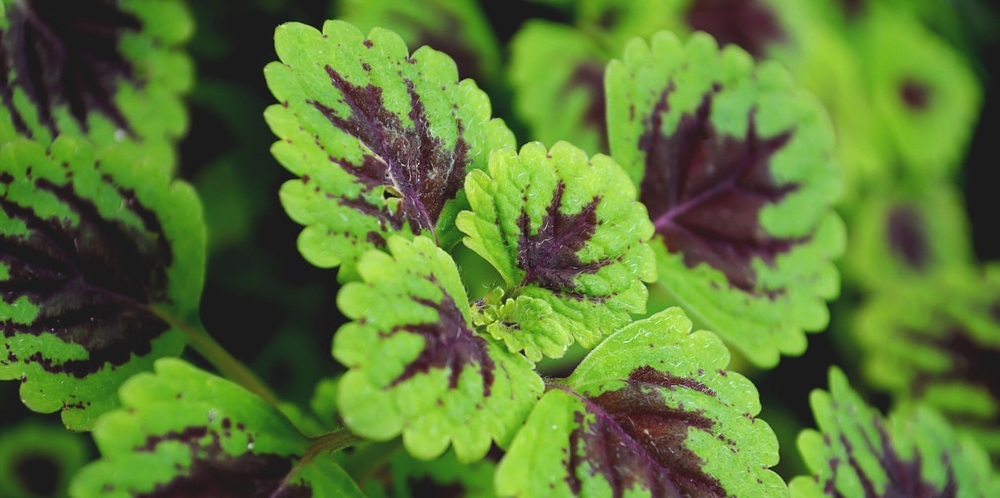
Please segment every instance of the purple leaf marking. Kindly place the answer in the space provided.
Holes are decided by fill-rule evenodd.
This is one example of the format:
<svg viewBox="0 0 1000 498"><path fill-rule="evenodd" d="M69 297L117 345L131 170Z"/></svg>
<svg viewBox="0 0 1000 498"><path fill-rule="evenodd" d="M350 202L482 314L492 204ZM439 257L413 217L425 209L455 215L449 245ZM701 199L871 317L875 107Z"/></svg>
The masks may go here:
<svg viewBox="0 0 1000 498"><path fill-rule="evenodd" d="M9 303L24 296L39 308L37 318L30 324L15 323L9 319L0 321L0 328L7 339L19 334L53 333L64 341L82 346L89 354L88 359L72 360L57 364L38 353L26 358L9 357L0 361L37 363L49 372L70 374L81 378L100 370L106 364L121 365L129 361L132 355L142 355L151 351L151 341L170 327L150 310L150 304L166 301L167 270L174 256L156 214L139 204L131 191L115 186L123 200L122 207L142 220L144 230L138 230L119 221L102 218L93 203L78 196L70 186L58 186L42 178L33 182L36 189L49 192L78 214L78 226L71 226L63 220L52 218L46 219L6 198L0 199L0 207L9 218L22 220L30 232L25 236L0 235L0 259L9 269L10 279L0 282L0 295ZM114 187L110 177L104 176L104 181Z"/></svg>
<svg viewBox="0 0 1000 498"><path fill-rule="evenodd" d="M415 298L415 302L439 311L439 320L433 323L399 326L390 333L403 331L420 335L424 340L424 348L412 362L406 366L402 374L393 381L391 387L401 383L420 373L426 373L431 369L446 369L449 374L449 387L453 389L457 387L459 378L466 365L478 365L483 381L483 396L488 398L493 383L495 365L488 352L486 341L469 329L464 316L448 293L443 293L442 301L438 303L425 299Z"/></svg>
<svg viewBox="0 0 1000 498"><path fill-rule="evenodd" d="M566 85L567 89L580 88L586 91L589 95L590 99L583 116L584 125L598 131L601 151L609 150L606 114L606 98L604 88L604 66L599 60L586 60L580 62L571 75Z"/></svg>
<svg viewBox="0 0 1000 498"><path fill-rule="evenodd" d="M927 110L930 105L933 93L931 87L924 83L911 78L907 78L899 84L899 97L909 110L916 112Z"/></svg>
<svg viewBox="0 0 1000 498"><path fill-rule="evenodd" d="M92 112L104 114L120 129L131 130L114 100L117 84L123 79L139 84L135 71L118 50L118 43L122 35L129 31L139 31L142 26L136 17L119 9L116 1L102 0L80 0L69 2L50 0L27 0L13 3L7 9L9 27L0 34L0 97L11 112L14 125L18 132L30 136L30 130L13 106L14 87L21 87L38 109L40 122L55 135L59 132L53 116L53 108L59 105L67 105L72 115L82 128L87 129L87 115ZM9 78L9 70L17 71L13 82Z"/></svg>
<svg viewBox="0 0 1000 498"><path fill-rule="evenodd" d="M152 492L138 496L153 498L164 497L207 496L261 498L307 498L312 496L312 489L296 484L289 484L285 481L294 464L291 458L273 454L258 454L246 453L236 456L226 453L221 446L218 434L207 427L193 426L181 431L148 438L145 446L137 451L154 451L159 444L170 441L189 446L192 456L192 463L185 473L157 486Z"/></svg>
<svg viewBox="0 0 1000 498"><path fill-rule="evenodd" d="M640 199L647 207L657 233L662 235L669 251L683 253L685 265L692 267L704 262L724 273L732 286L747 292L755 292L756 275L751 265L752 258L758 257L770 265L778 254L788 251L803 240L773 237L760 226L759 212L765 205L779 202L788 193L796 189L797 185L776 185L769 171L770 158L792 138L792 130L770 137L759 137L753 111L749 112L746 138L741 138L720 134L710 120L713 93L706 94L694 113L682 115L674 134L662 135L662 115L669 110L668 96L674 88L672 82L657 102L638 145L646 154L646 172L641 184Z"/></svg>
<svg viewBox="0 0 1000 498"><path fill-rule="evenodd" d="M876 447L875 442L870 439L866 431L857 431L863 439L864 449L855 448L847 437L842 433L838 439L847 454L848 463L853 469L858 477L866 498L925 497L955 498L957 489L954 472L946 454L941 456L944 468L948 469L946 483L943 490L933 484L924 480L921 465L921 456L919 452L915 453L913 458L909 460L902 459L893 447L893 441L880 417L875 415L870 421L878 433L881 450ZM866 451L875 456L888 478L885 488L880 495L876 490L875 485L855 456L858 451ZM826 483L824 490L828 496L843 497L837 490L832 479ZM839 457L829 460L832 475L844 471L837 468L841 461ZM833 409L838 411L842 410L835 401L831 401ZM829 436L824 436L826 444L830 444Z"/></svg>
<svg viewBox="0 0 1000 498"><path fill-rule="evenodd" d="M699 382L658 371L648 366L634 370L622 389L605 392L594 398L584 400L588 411L596 417L588 426L582 413L577 413L576 422L579 427L570 436L569 486L577 493L581 488L576 471L585 464L605 478L610 485L615 498L622 497L627 489L648 489L652 496L727 496L719 481L702 471L703 461L683 445L690 427L708 431L715 424L699 411L690 411L666 406L664 396L657 388L675 389L684 388L697 390L714 397L715 392Z"/></svg>
<svg viewBox="0 0 1000 498"><path fill-rule="evenodd" d="M580 260L577 254L592 237L597 226L596 208L601 199L597 197L583 207L579 213L568 215L560 211L565 184L559 181L546 214L535 233L531 233L530 220L526 211L522 211L518 223L521 233L518 243L518 265L525 273L524 284L535 284L546 289L582 298L582 294L572 291L575 287L574 278L580 275L596 273L600 268L611 263L608 259L585 263Z"/></svg>
<svg viewBox="0 0 1000 498"><path fill-rule="evenodd" d="M924 219L919 211L909 206L897 206L891 209L887 217L886 234L891 251L910 267L917 271L926 270L931 261L930 247L924 228Z"/></svg>
<svg viewBox="0 0 1000 498"><path fill-rule="evenodd" d="M355 165L342 164L333 158L329 158L357 177L369 193L378 186L385 187L385 195L401 197L401 204L398 213L392 213L386 208L377 206L362 198L347 200L348 205L376 216L386 225L400 228L405 220L415 235L427 230L433 233L446 202L456 197L463 184L469 158L469 146L462 137L463 127L461 120L456 120L459 138L453 148L446 148L440 138L433 135L429 128L424 106L411 81L406 81L411 107L409 117L413 124L405 127L400 119L384 106L381 88L371 85L361 86L350 83L330 66L325 66L330 82L342 95L340 101L350 109L350 114L345 117L336 110L314 101L307 102L321 112L334 126L355 137L368 148L371 154L365 154L363 163ZM366 46L374 45L370 40L366 40Z"/></svg>
<svg viewBox="0 0 1000 498"><path fill-rule="evenodd" d="M717 40L720 46L731 44L739 46L758 59L764 56L768 44L784 41L787 37L774 12L758 0L695 0L686 13L687 23L692 29L709 33Z"/></svg>

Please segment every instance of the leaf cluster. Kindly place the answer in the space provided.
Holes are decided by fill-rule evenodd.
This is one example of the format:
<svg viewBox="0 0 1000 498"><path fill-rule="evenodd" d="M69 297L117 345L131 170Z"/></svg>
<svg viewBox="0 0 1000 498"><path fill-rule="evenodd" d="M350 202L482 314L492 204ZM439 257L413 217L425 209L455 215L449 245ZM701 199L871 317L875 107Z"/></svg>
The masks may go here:
<svg viewBox="0 0 1000 498"><path fill-rule="evenodd" d="M92 0L62 7L40 0L2 0L0 9L0 379L15 381L20 404L39 413L58 412L66 429L90 433L95 447L63 429L26 421L0 430L0 496L424 496L448 492L464 496L993 496L1000 488L992 469L1000 444L995 364L1000 346L996 265L975 261L956 181L982 95L972 51L983 33L955 28L971 21L926 2L588 0L521 3L523 24L505 29L488 1L337 1L324 13L290 0L250 1L243 23L277 27L256 91L226 73L242 47L222 26L226 7L173 1ZM792 436L804 427L781 409L793 402L770 382L807 349L809 333L827 332L843 365L864 380L860 395L839 367L829 368L829 389L808 396L817 426L798 435L800 465L787 461ZM866 387L891 392L893 412L887 418L863 399ZM298 231L296 250L274 257L272 239L289 246ZM238 311L216 304L228 292Z"/></svg>

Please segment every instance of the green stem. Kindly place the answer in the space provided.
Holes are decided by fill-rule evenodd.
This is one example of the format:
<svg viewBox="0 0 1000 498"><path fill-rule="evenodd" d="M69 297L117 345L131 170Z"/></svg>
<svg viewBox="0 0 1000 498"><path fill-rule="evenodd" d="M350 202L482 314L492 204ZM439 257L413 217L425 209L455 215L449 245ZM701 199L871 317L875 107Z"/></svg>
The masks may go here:
<svg viewBox="0 0 1000 498"><path fill-rule="evenodd" d="M346 428L340 428L335 430L314 438L300 461L307 463L319 455L326 453L332 453L365 441L365 439L355 434Z"/></svg>
<svg viewBox="0 0 1000 498"><path fill-rule="evenodd" d="M189 345L209 362L223 375L261 398L273 406L278 406L279 398L253 372L221 346L204 328L200 323L193 325L180 319L166 311L154 306L152 310L156 315L172 326L184 332L187 336Z"/></svg>
<svg viewBox="0 0 1000 498"><path fill-rule="evenodd" d="M345 448L366 441L362 438L354 434L345 428L340 428L327 433L312 439L311 443L307 448L305 452L289 473L285 476L283 487L293 480L297 476L298 472L310 463L318 456L327 453L335 452Z"/></svg>

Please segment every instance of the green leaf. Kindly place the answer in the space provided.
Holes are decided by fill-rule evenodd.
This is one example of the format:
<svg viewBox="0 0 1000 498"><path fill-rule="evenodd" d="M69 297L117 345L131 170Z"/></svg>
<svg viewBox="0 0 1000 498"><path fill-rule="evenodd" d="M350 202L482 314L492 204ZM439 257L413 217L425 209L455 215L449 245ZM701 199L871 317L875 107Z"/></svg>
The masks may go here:
<svg viewBox="0 0 1000 498"><path fill-rule="evenodd" d="M6 143L0 152L0 329L3 335L0 345L0 379L21 381L21 399L30 409L44 413L61 410L64 423L73 430L87 430L99 414L117 405L116 388L127 378L150 367L157 357L178 355L184 346L184 334L172 324L180 320L196 322L205 268L205 234L200 205L193 189L186 183L171 181L167 169L152 167L140 156L109 148L96 153L82 140L62 136L48 148L22 139Z"/></svg>
<svg viewBox="0 0 1000 498"><path fill-rule="evenodd" d="M761 410L756 389L750 381L739 374L724 370L729 361L729 353L717 336L706 331L691 332L691 323L679 308L671 308L621 329L594 349L563 384L552 384L515 438L497 470L496 483L498 494L506 496L750 496L771 497L788 495L783 480L768 468L778 462L778 443L769 425L753 417Z"/></svg>
<svg viewBox="0 0 1000 498"><path fill-rule="evenodd" d="M892 142L895 159L902 162L905 171L915 178L931 181L952 177L960 168L979 113L982 97L980 85L967 61L944 41L906 13L875 5L870 8L862 23L856 43L865 49L859 51L867 76L873 107Z"/></svg>
<svg viewBox="0 0 1000 498"><path fill-rule="evenodd" d="M653 231L644 207L635 200L636 192L619 166L606 155L589 157L580 149L561 141L548 150L538 141L524 145L519 154L509 148L492 154L488 171L471 172L465 186L473 211L460 213L457 224L466 236L464 243L496 267L506 284L507 300L496 319L488 328L491 335L506 342L511 351L524 350L529 359L536 361L543 355L559 358L574 339L588 349L631 320L631 314L644 313L648 293L643 282L656 278L652 252L646 243Z"/></svg>
<svg viewBox="0 0 1000 498"><path fill-rule="evenodd" d="M756 57L761 57L772 44L785 41L786 33L773 0L752 0L730 1L706 0L633 0L625 3L613 0L580 0L576 22L590 31L599 30L605 43L611 42L617 51L636 36L647 38L662 30L669 30L685 38L695 31L706 32L718 40L720 45L735 44Z"/></svg>
<svg viewBox="0 0 1000 498"><path fill-rule="evenodd" d="M961 196L954 186L934 183L916 189L892 188L880 189L879 195L871 195L850 207L849 225L852 229L843 265L845 277L866 290L889 290L908 285L921 286L935 275L956 268L971 267L974 259L971 244L970 226Z"/></svg>
<svg viewBox="0 0 1000 498"><path fill-rule="evenodd" d="M466 203L462 186L467 170L484 167L490 150L513 146L513 135L502 121L490 118L489 98L470 80L458 81L454 62L442 53L426 47L409 54L401 38L388 30L373 29L367 38L349 23L328 21L321 32L305 25L289 22L278 27L274 43L281 62L273 62L264 69L268 84L280 104L270 106L264 114L273 132L281 139L271 148L275 158L299 178L286 182L281 191L282 202L290 217L306 227L299 239L299 249L308 261L323 268L345 264L349 273L360 254L373 247L383 247L391 234L424 234L435 239L442 247L450 247L461 236L454 227L454 217Z"/></svg>
<svg viewBox="0 0 1000 498"><path fill-rule="evenodd" d="M450 256L422 235L411 240L397 236L388 239L388 253L374 250L364 254L357 266L363 282L346 283L338 296L338 306L351 321L336 332L333 351L335 358L350 368L337 385L338 404L343 421L354 432L366 438L383 442L402 433L405 446L418 459L436 458L452 443L459 459L466 463L483 458L493 440L504 447L541 393L543 383L528 360L476 332L471 323L470 308L458 271Z"/></svg>
<svg viewBox="0 0 1000 498"><path fill-rule="evenodd" d="M455 61L460 78L472 78L486 85L495 80L500 68L500 45L478 2L471 0L417 0L405 2L390 0L349 0L338 3L339 17L365 31L377 26L391 30L401 36L408 46L415 47L426 45L445 53Z"/></svg>
<svg viewBox="0 0 1000 498"><path fill-rule="evenodd" d="M875 387L889 391L897 404L923 404L935 408L951 420L959 433L968 434L994 455L1000 455L1000 385L997 381L1000 375L1000 267L992 263L978 274L959 267L921 281L914 280L898 287L885 289L876 294L861 307L851 324L854 336L862 351L861 362L866 379Z"/></svg>
<svg viewBox="0 0 1000 498"><path fill-rule="evenodd" d="M836 135L833 154L842 172L844 187L838 203L842 207L849 207L857 200L865 197L873 186L885 186L897 181L894 154L886 145L884 127L876 113L871 111L874 106L866 71L859 51L862 47L853 40L854 30L845 25L844 9L863 9L865 4L834 1L806 2L795 0L763 0L777 16L783 35L778 42L767 44L766 57L779 62L791 72L797 85L816 96L830 115Z"/></svg>
<svg viewBox="0 0 1000 498"><path fill-rule="evenodd" d="M329 429L333 429L340 426L338 411L336 404L337 395L340 377L323 378L316 383L313 395L309 402L309 406L312 412L323 425Z"/></svg>
<svg viewBox="0 0 1000 498"><path fill-rule="evenodd" d="M597 42L578 29L541 20L528 20L511 40L508 73L513 92L514 109L529 128L533 138L548 145L564 139L592 154L608 151L604 87L604 69L608 59Z"/></svg>
<svg viewBox="0 0 1000 498"><path fill-rule="evenodd" d="M701 325L718 333L760 367L776 365L780 354L801 354L807 345L803 331L823 330L829 320L825 302L839 293L839 276L831 261L844 250L843 224L830 208L840 185L838 171L830 158L833 140L827 116L815 100L794 88L788 74L773 62L756 66L746 52L732 46L720 51L712 38L698 33L683 44L669 32L661 32L648 44L636 39L626 48L623 61L610 62L607 77L611 155L626 169L635 184L655 226L659 282Z"/></svg>
<svg viewBox="0 0 1000 498"><path fill-rule="evenodd" d="M310 443L277 411L261 399L233 383L206 373L180 360L162 359L156 363L156 373L139 374L124 384L120 392L124 407L100 418L92 433L103 458L85 467L72 481L71 494L78 497L173 496L362 496L360 490L328 453L301 460Z"/></svg>
<svg viewBox="0 0 1000 498"><path fill-rule="evenodd" d="M97 145L107 145L131 137L155 144L156 153L174 157L169 143L179 138L187 130L187 116L181 97L193 84L193 64L181 47L193 32L193 22L185 4L178 0L92 0L64 3L35 0L2 0L7 5L6 14L0 22L0 60L4 69L0 75L0 94L4 103L0 108L0 143L19 135L33 138L48 145L58 133L84 134Z"/></svg>
<svg viewBox="0 0 1000 498"><path fill-rule="evenodd" d="M4 427L0 432L0 497L36 498L65 496L70 477L87 462L89 454L84 435L68 432L63 427L43 425L30 421L25 421L11 427Z"/></svg>
<svg viewBox="0 0 1000 498"><path fill-rule="evenodd" d="M815 390L809 398L820 431L809 429L799 434L798 447L814 475L797 477L789 484L792 495L797 497L850 496L880 497L919 496L953 496L968 497L995 496L1000 491L999 482L993 474L986 454L971 438L960 439L939 415L925 407L896 413L888 420L869 406L849 386L846 376L838 368L830 368L830 392Z"/></svg>

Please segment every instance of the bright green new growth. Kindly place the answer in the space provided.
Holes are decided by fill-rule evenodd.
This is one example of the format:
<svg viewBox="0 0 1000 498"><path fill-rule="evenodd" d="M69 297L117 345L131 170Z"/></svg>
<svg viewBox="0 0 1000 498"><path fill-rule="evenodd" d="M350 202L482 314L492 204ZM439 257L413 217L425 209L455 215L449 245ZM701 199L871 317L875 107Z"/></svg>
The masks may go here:
<svg viewBox="0 0 1000 498"><path fill-rule="evenodd" d="M441 455L451 443L459 460L466 462L482 459L493 441L505 447L542 391L542 382L529 361L474 330L467 296L452 258L429 239L421 236L411 240L392 236L387 244L388 253L372 249L359 260L357 269L362 281L345 284L338 296L338 306L352 322L341 327L335 335L333 355L350 369L337 386L338 405L344 422L352 431L368 439L386 441L402 433L404 445L415 458L430 459Z"/></svg>
<svg viewBox="0 0 1000 498"><path fill-rule="evenodd" d="M310 444L282 415L264 401L229 381L210 375L180 360L162 359L156 363L156 373L139 374L122 386L120 393L124 407L102 417L94 429L94 437L103 457L82 470L71 484L71 495L78 497L104 496L117 497L144 495L171 496L249 496L267 490L269 496L363 496L354 483L328 453L302 458Z"/></svg>
<svg viewBox="0 0 1000 498"><path fill-rule="evenodd" d="M173 325L182 321L196 322L205 264L205 235L200 205L193 189L183 182L171 181L168 169L152 166L144 156L113 148L95 152L88 143L76 138L60 137L47 149L37 143L21 139L5 144L0 152L0 290L0 326L4 336L0 348L0 379L20 381L21 400L32 410L45 413L61 410L64 423L73 430L88 430L98 415L118 405L116 390L125 379L150 368L157 357L178 355L184 347L184 335Z"/></svg>
<svg viewBox="0 0 1000 498"><path fill-rule="evenodd" d="M642 282L655 280L654 256L647 242L653 231L644 207L635 200L635 190L617 164L604 154L588 158L583 151L563 141L546 150L540 142L531 142L517 153L512 149L499 150L491 156L488 171L474 171L466 178L466 191L473 210L460 213L456 224L466 236L463 242L495 267L504 280L505 300L492 317L482 319L489 333L515 352L521 350L534 362L545 356L560 357L574 340L589 349L597 345L602 339L630 321L632 314L644 313L648 291Z"/></svg>
<svg viewBox="0 0 1000 498"><path fill-rule="evenodd" d="M842 253L845 241L843 222L830 208L839 191L839 173L830 157L834 138L822 107L811 97L795 88L787 72L774 63L755 64L745 51L730 45L720 50L710 36L696 33L684 44L670 32L660 32L648 43L636 39L626 47L623 59L610 62L606 78L611 155L629 173L649 211L658 235L653 243L659 270L659 283L702 327L715 331L760 367L775 366L780 354L799 355L806 349L805 331L823 330L830 316L824 301L837 297L840 277L831 261Z"/></svg>
<svg viewBox="0 0 1000 498"><path fill-rule="evenodd" d="M805 430L800 435L798 443L800 451L814 475L796 477L789 485L794 497L853 496L946 496L969 497L995 496L1000 490L999 483L991 475L990 461L984 451L971 439L958 437L947 423L936 413L925 407L897 412L887 421L876 411L867 405L849 385L845 375L836 367L830 370L830 392L815 390L809 398L820 430Z"/></svg>
<svg viewBox="0 0 1000 498"><path fill-rule="evenodd" d="M498 468L495 480L498 494L506 496L748 496L771 497L787 495L783 480L768 468L778 463L777 441L769 425L754 417L761 408L756 388L742 375L724 370L729 361L729 352L718 337L706 331L691 332L691 323L679 308L671 308L644 320L634 322L600 343L563 384L554 384L536 406Z"/></svg>
<svg viewBox="0 0 1000 498"><path fill-rule="evenodd" d="M328 21L321 32L299 23L281 24L275 34L275 46L281 62L272 62L265 69L268 85L280 103L267 109L264 116L279 139L271 150L280 163L300 178L286 182L281 191L282 202L290 217L306 227L299 239L299 248L307 260L320 267L342 266L351 274L355 262L367 249L384 246L386 238L398 234L430 236L446 249L459 240L453 217L466 205L461 189L466 171L484 167L491 150L513 145L513 136L501 120L490 118L489 98L470 80L458 81L454 62L443 53L424 47L411 54L399 36L386 30L374 28L366 39L354 26L340 21Z"/></svg>

